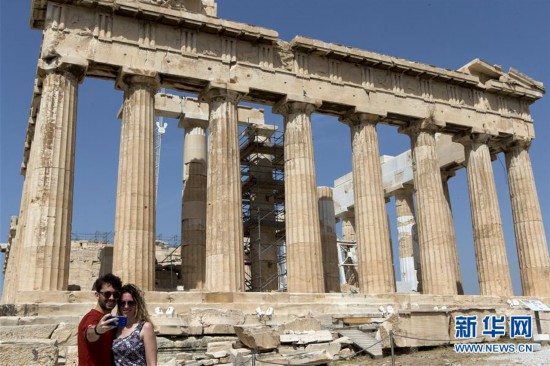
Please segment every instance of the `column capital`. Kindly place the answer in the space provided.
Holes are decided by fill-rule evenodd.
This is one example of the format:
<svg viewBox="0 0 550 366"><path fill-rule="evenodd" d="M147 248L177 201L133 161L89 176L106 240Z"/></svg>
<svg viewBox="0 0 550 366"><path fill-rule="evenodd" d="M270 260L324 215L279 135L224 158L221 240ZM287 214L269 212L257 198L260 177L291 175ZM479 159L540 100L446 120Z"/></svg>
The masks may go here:
<svg viewBox="0 0 550 366"><path fill-rule="evenodd" d="M50 73L63 73L73 75L71 76L76 77L79 83L83 80L87 71L88 65L88 61L84 59L72 57L56 57L55 59L49 60L40 59L37 66L38 70L38 74L41 78Z"/></svg>
<svg viewBox="0 0 550 366"><path fill-rule="evenodd" d="M448 180L456 175L456 172L452 170L445 169L441 169L441 173L442 181L444 182L448 181Z"/></svg>
<svg viewBox="0 0 550 366"><path fill-rule="evenodd" d="M351 127L351 126L363 124L371 124L375 125L379 123L384 117L379 115L367 113L359 112L352 111L345 114L340 117L339 120L344 123Z"/></svg>
<svg viewBox="0 0 550 366"><path fill-rule="evenodd" d="M520 149L529 150L530 147L532 142L532 139L522 138L518 138L514 136L513 136L508 139L508 141L504 141L502 144L503 148L503 151L506 152L510 150L520 148Z"/></svg>
<svg viewBox="0 0 550 366"><path fill-rule="evenodd" d="M331 187L323 186L318 186L317 189L318 198L321 199L328 199L332 200L333 198L333 190Z"/></svg>
<svg viewBox="0 0 550 366"><path fill-rule="evenodd" d="M400 194L405 195L410 195L414 194L414 185L412 184L402 184L400 188L396 189L393 193L394 196L396 196Z"/></svg>
<svg viewBox="0 0 550 366"><path fill-rule="evenodd" d="M248 87L243 87L237 84L211 81L205 89L200 93L199 98L199 102L212 102L218 100L228 101L234 104L238 104L240 101L249 91Z"/></svg>
<svg viewBox="0 0 550 366"><path fill-rule="evenodd" d="M151 93L156 93L160 86L160 78L157 72L152 71L148 70L123 68L119 73L115 85L117 89L124 90L128 90L132 86L141 85L146 87L150 89Z"/></svg>
<svg viewBox="0 0 550 366"><path fill-rule="evenodd" d="M178 128L185 128L183 129L199 127L202 128L208 128L209 121L208 119L188 118L184 115L179 119L178 126Z"/></svg>
<svg viewBox="0 0 550 366"><path fill-rule="evenodd" d="M495 136L487 133L475 132L469 132L461 134L455 135L452 137L453 142L459 143L466 147L472 146L472 144L488 144L492 140L493 140Z"/></svg>
<svg viewBox="0 0 550 366"><path fill-rule="evenodd" d="M430 117L423 119L418 119L410 121L407 125L399 128L398 132L403 134L407 134L412 136L417 134L421 132L425 132L433 134L440 131L446 125L444 121L440 121Z"/></svg>
<svg viewBox="0 0 550 366"><path fill-rule="evenodd" d="M287 95L274 104L272 108L273 113L284 115L295 113L305 113L310 116L317 108L321 106L322 102L320 100L311 98L304 96Z"/></svg>

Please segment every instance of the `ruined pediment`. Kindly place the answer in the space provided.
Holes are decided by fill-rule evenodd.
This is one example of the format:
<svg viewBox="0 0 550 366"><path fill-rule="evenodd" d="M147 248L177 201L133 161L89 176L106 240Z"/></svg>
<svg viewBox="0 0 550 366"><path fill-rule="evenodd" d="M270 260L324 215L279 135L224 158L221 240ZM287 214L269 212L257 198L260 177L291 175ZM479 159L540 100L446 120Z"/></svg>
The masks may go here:
<svg viewBox="0 0 550 366"><path fill-rule="evenodd" d="M492 65L480 59L476 58L459 69L458 71L466 73L475 76L479 78L480 83L486 84L490 81L504 83L511 87L518 86L540 92L544 93L545 91L544 85L540 82L538 82L526 75L512 68L511 67L507 74L499 65Z"/></svg>

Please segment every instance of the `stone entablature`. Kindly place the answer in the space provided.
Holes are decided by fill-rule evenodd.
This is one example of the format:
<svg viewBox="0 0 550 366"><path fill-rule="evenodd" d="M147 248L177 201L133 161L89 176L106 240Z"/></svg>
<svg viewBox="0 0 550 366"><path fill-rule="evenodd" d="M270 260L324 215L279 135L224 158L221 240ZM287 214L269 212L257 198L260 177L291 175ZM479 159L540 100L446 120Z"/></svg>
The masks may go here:
<svg viewBox="0 0 550 366"><path fill-rule="evenodd" d="M477 138L476 153L466 158L471 194L481 190L479 176L490 179L487 192L490 202L495 202L490 161L493 155L505 151L519 253L530 253L520 263L525 294L548 296L549 284L535 282L528 271L549 271L550 261L527 150L535 132L528 107L545 92L543 85L516 71L505 72L478 59L454 71L301 37L285 43L274 31L181 10L187 1L174 3L131 1L33 1L33 6L46 8L42 24L40 10L32 15L32 24L44 30L22 168L26 175L11 267L7 280L10 291L3 301L12 301L16 292L40 290L59 291L67 289L74 173L74 149L78 84L87 76L115 81L115 87L124 92L115 221L114 271L145 290L154 289L154 242L156 202L154 192L154 119L159 88L168 88L199 95L198 103L189 99L171 100L185 133L182 215L182 235L200 254L194 256L184 251L182 265L194 273L205 273L188 287L215 292L241 292L245 290L241 173L239 144L240 102L250 102L272 106L273 112L284 115L284 136L286 284L289 292L327 292L323 279L321 238L311 120L312 113L330 114L349 127L351 134L355 209L348 236L357 238L359 287L362 293L393 293L395 284L384 192L384 179L379 157L377 123L389 124L410 137L416 212L412 223L412 205L399 217L411 238L416 224L420 256L413 255L414 271L421 273L420 289L423 294L460 295L462 288L447 180L465 159L463 147L442 171L437 136L450 136L455 143ZM499 209L477 210L485 205L471 199L472 211L500 226ZM17 266L26 257L34 263L24 277ZM474 238L484 253L492 249L481 234ZM478 272L494 265L478 256ZM494 286L483 295L503 295ZM262 112L250 109L245 114L263 116ZM410 186L405 188L408 201L412 200ZM507 271L507 260L496 263ZM532 213L529 223L521 219ZM412 262L409 252L402 259ZM203 267L193 269L193 260ZM521 191L522 201L513 199Z"/></svg>
<svg viewBox="0 0 550 366"><path fill-rule="evenodd" d="M278 33L272 30L212 17L129 0L106 1L68 1L49 1L49 11L32 13L31 24L45 30L39 70L48 68L61 60L79 59L87 64L86 76L117 79L121 69L136 73L157 72L163 87L198 93L212 80L235 83L247 91L242 100L273 105L284 96L305 95L322 103L315 112L342 116L349 111L369 113L383 116L381 123L403 126L415 120L431 117L443 130L485 132L497 138L532 139L534 134L528 105L541 97L545 90L542 84L512 69L507 73L478 59L455 71L298 36L289 43L278 39ZM41 80L37 80L34 98L40 98ZM45 8L46 1L34 1L34 8ZM174 37L174 27L178 28L179 37ZM32 122L27 133L32 133Z"/></svg>

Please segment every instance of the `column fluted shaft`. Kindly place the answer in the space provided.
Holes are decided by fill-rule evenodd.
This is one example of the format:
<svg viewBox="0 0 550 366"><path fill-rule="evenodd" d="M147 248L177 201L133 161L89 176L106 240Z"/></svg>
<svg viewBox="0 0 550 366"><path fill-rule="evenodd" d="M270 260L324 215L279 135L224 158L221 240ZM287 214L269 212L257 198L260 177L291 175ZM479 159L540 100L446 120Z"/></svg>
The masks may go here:
<svg viewBox="0 0 550 366"><path fill-rule="evenodd" d="M436 151L435 128L427 121L414 126L410 129L413 154L413 166L417 208L416 214L421 261L422 279L422 289L424 294L457 295L456 279L453 262L451 246L453 242L451 233L446 216L447 205L443 191L439 163Z"/></svg>
<svg viewBox="0 0 550 366"><path fill-rule="evenodd" d="M286 102L277 109L284 117L285 197L286 256L287 276L287 288L289 292L322 293L324 289L320 227L316 186L316 180L311 123L310 116L314 109L314 105L303 102Z"/></svg>
<svg viewBox="0 0 550 366"><path fill-rule="evenodd" d="M82 66L71 65L46 74L43 81L42 97L35 129L35 135L29 159L30 171L26 201L27 212L23 220L24 226L19 249L20 259L18 264L23 271L18 277L19 284L18 289L23 291L44 290L66 290L68 283L69 271L74 175L74 162L78 85L83 75Z"/></svg>
<svg viewBox="0 0 550 366"><path fill-rule="evenodd" d="M401 280L415 284L418 291L420 286L419 281L420 277L420 260L418 244L413 234L413 230L416 224L414 211L413 190L412 188L404 188L400 189L395 192L395 199L397 222L398 241L400 262Z"/></svg>
<svg viewBox="0 0 550 366"><path fill-rule="evenodd" d="M206 127L197 125L183 120L183 125L185 129L184 142L184 167L182 201L182 222L181 227L182 243L181 252L183 285L185 289L204 289L206 277L206 214L207 192L207 152Z"/></svg>
<svg viewBox="0 0 550 366"><path fill-rule="evenodd" d="M467 174L474 239L476 261L480 291L481 296L511 296L513 292L506 251L502 224L489 148L487 144L488 135L476 135L465 139L465 155L467 166Z"/></svg>
<svg viewBox="0 0 550 366"><path fill-rule="evenodd" d="M550 260L546 236L530 158L528 151L529 143L516 143L505 152L509 188L519 264L522 287L524 296L550 296Z"/></svg>
<svg viewBox="0 0 550 366"><path fill-rule="evenodd" d="M458 295L463 295L464 293L458 251L456 236L452 211L448 181L450 177L454 176L454 172L441 171L442 176L442 180L443 190L445 198L446 204L446 219L448 223L448 227L451 233L451 251L453 266L455 272L457 291Z"/></svg>
<svg viewBox="0 0 550 366"><path fill-rule="evenodd" d="M4 279L4 284L2 294L2 304L12 304L15 302L17 290L19 287L19 277L24 266L23 260L21 257L22 248L24 241L24 236L27 216L28 206L29 191L32 179L31 176L33 170L32 165L32 161L29 157L24 174L24 179L20 206L15 235L12 241ZM29 120L29 124L34 124L37 122ZM31 143L31 152L32 150L32 141Z"/></svg>
<svg viewBox="0 0 550 366"><path fill-rule="evenodd" d="M387 218L383 186L376 125L378 121L378 116L363 114L349 116L348 121L351 127L352 164L354 188L355 216L355 225L357 241L359 284L362 293L390 293L395 292L395 284L389 226Z"/></svg>
<svg viewBox="0 0 550 366"><path fill-rule="evenodd" d="M158 82L153 76L127 75L124 79L125 85L120 144L120 150L115 221L115 236L113 262L113 272L121 277L122 281L135 284L143 290L155 290L155 169L154 140L154 96L158 87Z"/></svg>
<svg viewBox="0 0 550 366"><path fill-rule="evenodd" d="M336 228L335 213L332 188L328 187L318 187L317 190L319 201L319 211L322 249L323 267L323 271L325 288L325 292L340 292L340 286L338 262L338 254Z"/></svg>
<svg viewBox="0 0 550 366"><path fill-rule="evenodd" d="M241 204L240 153L238 141L238 131L237 104L242 95L238 92L222 88L212 88L202 95L203 100L208 101L210 110L209 120L207 175L207 196L206 227L210 229L206 233L206 289L210 291L231 292L244 291L244 260L242 211Z"/></svg>

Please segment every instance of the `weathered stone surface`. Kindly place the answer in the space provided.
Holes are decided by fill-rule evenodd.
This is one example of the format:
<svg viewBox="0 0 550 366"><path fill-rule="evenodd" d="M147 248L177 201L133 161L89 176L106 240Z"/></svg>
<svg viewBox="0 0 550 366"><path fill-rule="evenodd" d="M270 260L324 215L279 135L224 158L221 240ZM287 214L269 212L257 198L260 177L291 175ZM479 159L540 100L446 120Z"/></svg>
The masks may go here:
<svg viewBox="0 0 550 366"><path fill-rule="evenodd" d="M207 345L207 353L211 353L224 352L229 353L232 349L233 351L233 346L234 342L230 341L218 341L214 342L209 342Z"/></svg>
<svg viewBox="0 0 550 366"><path fill-rule="evenodd" d="M153 317L152 321L159 335L202 335L202 325L199 318L188 315L187 316L175 317L170 318L166 317Z"/></svg>
<svg viewBox="0 0 550 366"><path fill-rule="evenodd" d="M246 365L252 359L251 350L246 349L242 348L238 348L240 349L235 349L230 351L230 362L234 365Z"/></svg>
<svg viewBox="0 0 550 366"><path fill-rule="evenodd" d="M245 319L244 315L241 311L235 310L227 310L207 309L196 312L201 314L201 322L203 325L203 330L204 334L233 334L234 332L233 326L243 324Z"/></svg>
<svg viewBox="0 0 550 366"><path fill-rule="evenodd" d="M355 353L349 348L344 348L339 352L338 357L341 358L346 358L350 357Z"/></svg>
<svg viewBox="0 0 550 366"><path fill-rule="evenodd" d="M320 321L314 318L297 318L297 319L284 323L279 326L279 330L282 334L287 331L301 332L315 330L313 331L321 330L322 328Z"/></svg>
<svg viewBox="0 0 550 366"><path fill-rule="evenodd" d="M279 340L279 333L270 327L264 326L256 327L258 326L235 326L235 331L240 340L243 344L249 348L253 349L262 350L271 350L277 348L280 343Z"/></svg>
<svg viewBox="0 0 550 366"><path fill-rule="evenodd" d="M328 352L324 351L307 352L306 354L305 352L293 354L285 355L278 354L274 353L270 354L264 354L258 355L256 361L256 365L260 366L277 364L282 365L324 365L328 363L334 359Z"/></svg>
<svg viewBox="0 0 550 366"><path fill-rule="evenodd" d="M309 331L297 333L283 334L280 335L280 343L289 343L304 344L322 342L329 342L333 340L332 334L327 330L322 330L318 331Z"/></svg>
<svg viewBox="0 0 550 366"><path fill-rule="evenodd" d="M57 340L57 342L60 347L73 346L77 346L77 336L78 324L74 324L60 323L55 330L51 336L51 338Z"/></svg>
<svg viewBox="0 0 550 366"><path fill-rule="evenodd" d="M308 344L305 349L306 352L325 351L333 357L339 353L341 349L341 344L336 342L331 342L329 343L320 343Z"/></svg>
<svg viewBox="0 0 550 366"><path fill-rule="evenodd" d="M193 358L193 354L191 353L183 352L179 352L181 353L177 353L175 357L177 361L178 360L192 360Z"/></svg>
<svg viewBox="0 0 550 366"><path fill-rule="evenodd" d="M299 355L292 355L288 357L288 365L324 365L333 360L333 356L326 351L314 351L316 352L311 352Z"/></svg>
<svg viewBox="0 0 550 366"><path fill-rule="evenodd" d="M61 353L64 349L65 353L65 358L66 366L78 366L78 349L76 345L74 346L69 346L65 348L61 347L59 351L61 355Z"/></svg>
<svg viewBox="0 0 550 366"><path fill-rule="evenodd" d="M205 355L211 358L212 358L218 359L226 357L228 354L228 352L226 351L219 351L215 352L206 352Z"/></svg>
<svg viewBox="0 0 550 366"><path fill-rule="evenodd" d="M29 366L33 365L40 366L56 366L58 358L58 349L55 340L33 339L22 339L18 340L4 340L0 341L0 365L5 366L22 365Z"/></svg>
<svg viewBox="0 0 550 366"><path fill-rule="evenodd" d="M57 324L45 324L43 325L35 325L13 326L8 326L0 327L0 339L5 340L28 339L32 338L35 339L49 339L52 335L54 331L57 327Z"/></svg>

